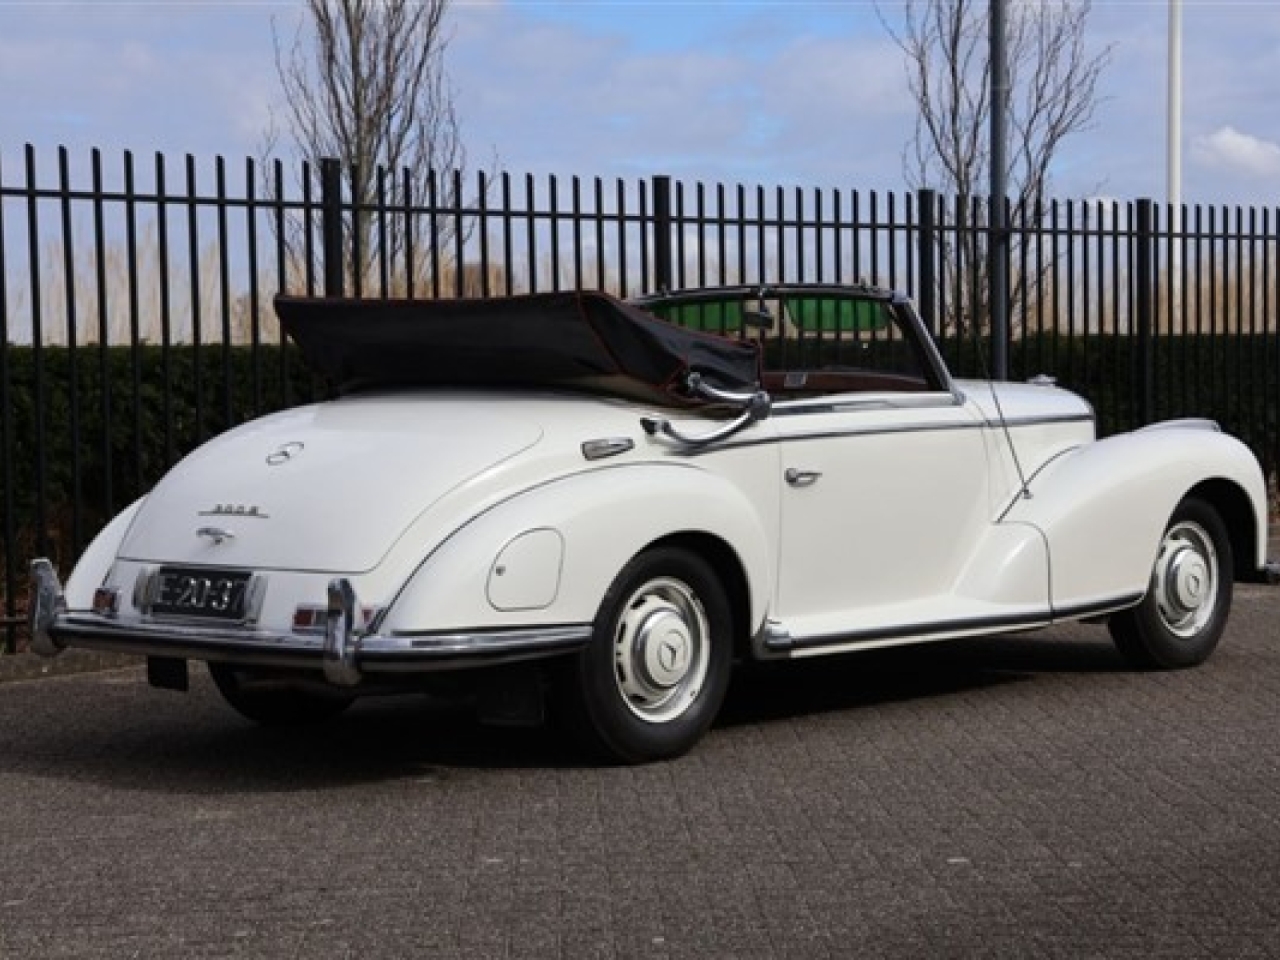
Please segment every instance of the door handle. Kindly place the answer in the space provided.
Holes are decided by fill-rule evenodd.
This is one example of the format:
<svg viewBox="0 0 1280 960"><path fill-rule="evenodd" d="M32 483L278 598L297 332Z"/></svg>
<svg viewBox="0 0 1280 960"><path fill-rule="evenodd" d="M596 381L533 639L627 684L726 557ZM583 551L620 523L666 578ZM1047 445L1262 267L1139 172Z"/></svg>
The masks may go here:
<svg viewBox="0 0 1280 960"><path fill-rule="evenodd" d="M796 487L810 486L816 482L822 475L821 471L802 470L795 468L787 468L784 475L786 482L790 485Z"/></svg>

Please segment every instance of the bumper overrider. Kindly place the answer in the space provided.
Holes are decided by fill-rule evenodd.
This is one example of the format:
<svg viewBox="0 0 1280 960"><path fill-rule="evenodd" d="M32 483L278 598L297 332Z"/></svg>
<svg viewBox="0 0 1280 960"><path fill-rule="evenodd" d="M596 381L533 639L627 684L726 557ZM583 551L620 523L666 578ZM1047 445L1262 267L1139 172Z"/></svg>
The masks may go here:
<svg viewBox="0 0 1280 960"><path fill-rule="evenodd" d="M589 642L592 627L586 623L468 631L449 631L383 635L367 629L355 592L347 578L335 578L328 585L323 634L267 631L247 626L189 622L122 619L88 610L69 610L62 585L50 561L39 558L31 563L30 625L33 651L49 658L72 646L157 657L229 662L248 666L319 669L330 683L345 687L357 686L368 674L431 672L545 657L575 651Z"/></svg>

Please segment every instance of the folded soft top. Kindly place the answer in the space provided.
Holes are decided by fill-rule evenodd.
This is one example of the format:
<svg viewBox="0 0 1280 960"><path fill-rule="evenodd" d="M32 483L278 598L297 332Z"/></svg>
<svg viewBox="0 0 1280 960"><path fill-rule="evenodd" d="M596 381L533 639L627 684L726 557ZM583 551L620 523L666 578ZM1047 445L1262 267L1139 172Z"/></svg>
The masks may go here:
<svg viewBox="0 0 1280 960"><path fill-rule="evenodd" d="M285 332L297 343L309 367L345 389L375 385L510 386L570 387L679 406L700 403L684 389L687 375L698 372L711 384L729 390L753 390L758 385L760 364L757 344L680 328L608 295L596 292L558 292L498 298L435 300L304 298L279 295L274 302Z"/></svg>

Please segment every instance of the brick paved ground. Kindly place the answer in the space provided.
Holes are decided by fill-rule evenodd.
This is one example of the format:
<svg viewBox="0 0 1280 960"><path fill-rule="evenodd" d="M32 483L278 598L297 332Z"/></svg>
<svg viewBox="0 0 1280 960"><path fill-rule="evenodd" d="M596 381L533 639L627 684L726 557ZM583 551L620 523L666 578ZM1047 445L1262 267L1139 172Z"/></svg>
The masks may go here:
<svg viewBox="0 0 1280 960"><path fill-rule="evenodd" d="M149 690L137 668L0 684L0 957L598 958L1097 957L1238 958L1280 956L1280 590L1242 586L1227 641L1209 665L1191 672L1147 675L1124 671L1097 627L813 663L742 678L717 729L689 758L637 769L589 769L547 732L484 730L465 717L415 700L364 703L338 723L306 732L258 731L224 708L203 676L188 696Z"/></svg>

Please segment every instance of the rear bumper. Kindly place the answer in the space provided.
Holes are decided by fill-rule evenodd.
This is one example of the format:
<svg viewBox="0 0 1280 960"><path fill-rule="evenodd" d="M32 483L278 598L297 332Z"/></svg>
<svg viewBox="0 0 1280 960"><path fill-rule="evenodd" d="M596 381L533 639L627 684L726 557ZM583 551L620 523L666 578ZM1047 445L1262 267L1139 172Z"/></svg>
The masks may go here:
<svg viewBox="0 0 1280 960"><path fill-rule="evenodd" d="M71 646L158 657L227 662L252 666L319 670L330 683L346 687L356 686L369 674L434 672L546 657L577 651L590 640L591 624L536 625L527 627L385 635L361 630L357 620L358 604L349 583L344 578L331 582L324 634L277 633L248 627L119 619L90 611L68 610L56 573L47 561L37 560L32 565L31 631L33 651L51 657Z"/></svg>

